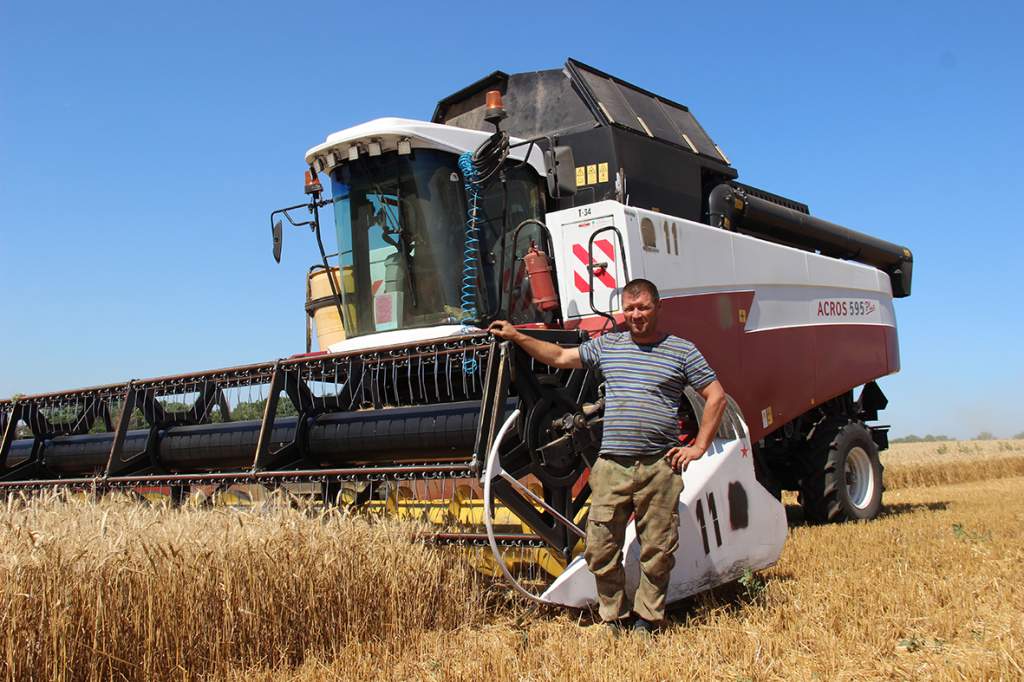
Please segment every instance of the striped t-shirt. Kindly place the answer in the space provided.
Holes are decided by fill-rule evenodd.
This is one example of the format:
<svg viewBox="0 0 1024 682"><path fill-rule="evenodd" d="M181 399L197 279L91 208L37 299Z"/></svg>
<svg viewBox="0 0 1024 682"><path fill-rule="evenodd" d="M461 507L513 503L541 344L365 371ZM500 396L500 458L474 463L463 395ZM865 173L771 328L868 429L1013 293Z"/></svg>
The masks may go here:
<svg viewBox="0 0 1024 682"><path fill-rule="evenodd" d="M581 360L586 367L600 370L605 377L606 399L600 454L618 456L644 456L662 454L678 444L678 411L687 383L698 390L715 381L716 375L694 344L671 334L651 345L637 345L628 332L607 334L585 342L579 347Z"/></svg>

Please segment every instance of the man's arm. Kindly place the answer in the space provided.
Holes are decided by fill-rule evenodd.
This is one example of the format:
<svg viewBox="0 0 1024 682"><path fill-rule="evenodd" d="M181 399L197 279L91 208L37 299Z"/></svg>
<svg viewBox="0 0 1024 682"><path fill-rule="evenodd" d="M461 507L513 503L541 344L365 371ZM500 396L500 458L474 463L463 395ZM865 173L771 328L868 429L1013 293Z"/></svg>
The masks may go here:
<svg viewBox="0 0 1024 682"><path fill-rule="evenodd" d="M665 456L676 471L685 471L688 463L699 458L704 455L711 443L718 429L727 404L725 392L719 381L715 380L697 391L706 402L701 425L693 444L689 446L671 448Z"/></svg>
<svg viewBox="0 0 1024 682"><path fill-rule="evenodd" d="M564 348L556 344L544 341L524 334L507 321L500 320L494 322L489 326L488 331L500 338L514 342L533 358L548 365L561 369L581 369L583 366L578 347L572 348Z"/></svg>

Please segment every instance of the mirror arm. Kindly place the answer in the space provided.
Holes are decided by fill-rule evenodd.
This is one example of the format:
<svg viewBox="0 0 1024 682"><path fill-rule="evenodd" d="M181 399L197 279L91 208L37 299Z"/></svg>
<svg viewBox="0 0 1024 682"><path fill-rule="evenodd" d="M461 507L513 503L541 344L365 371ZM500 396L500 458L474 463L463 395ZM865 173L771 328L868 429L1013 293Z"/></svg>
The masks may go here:
<svg viewBox="0 0 1024 682"><path fill-rule="evenodd" d="M275 225L274 220L277 215L283 215L293 227L309 227L315 236L321 258L322 264L327 274L328 282L335 300L335 304L339 315L339 320L344 326L343 301L338 286L343 279L341 266L339 261L339 282L335 283L322 240L319 217L319 208L334 204L334 198L326 199L319 199L319 193L311 202L298 204L276 210L271 213L270 220L275 243L275 258L279 263L280 253L280 223ZM312 220L298 221L291 216L289 211L306 208L312 216Z"/></svg>
<svg viewBox="0 0 1024 682"><path fill-rule="evenodd" d="M329 199L317 200L312 202L299 204L276 210L271 213L270 219L272 226L275 217L280 214L284 216L293 227L304 227L309 226L311 230L315 230L315 226L318 216L316 215L317 209L334 203L334 198ZM306 207L314 216L314 220L300 221L296 221L288 212Z"/></svg>

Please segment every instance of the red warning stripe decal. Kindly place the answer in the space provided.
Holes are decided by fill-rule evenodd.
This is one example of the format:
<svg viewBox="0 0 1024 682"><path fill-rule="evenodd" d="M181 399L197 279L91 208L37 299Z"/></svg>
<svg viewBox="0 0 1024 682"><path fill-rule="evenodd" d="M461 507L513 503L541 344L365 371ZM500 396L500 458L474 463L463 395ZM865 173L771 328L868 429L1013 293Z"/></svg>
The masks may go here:
<svg viewBox="0 0 1024 682"><path fill-rule="evenodd" d="M582 245L577 243L572 248L574 254L584 267L584 274L593 262L589 257L587 251ZM616 280L605 268L594 270L594 276L605 286L611 289L616 287ZM581 293L589 293L589 276L585 276L574 268L574 279L576 287ZM608 240L599 240L595 243L604 254L608 256L610 262L614 262L614 251L611 244Z"/></svg>

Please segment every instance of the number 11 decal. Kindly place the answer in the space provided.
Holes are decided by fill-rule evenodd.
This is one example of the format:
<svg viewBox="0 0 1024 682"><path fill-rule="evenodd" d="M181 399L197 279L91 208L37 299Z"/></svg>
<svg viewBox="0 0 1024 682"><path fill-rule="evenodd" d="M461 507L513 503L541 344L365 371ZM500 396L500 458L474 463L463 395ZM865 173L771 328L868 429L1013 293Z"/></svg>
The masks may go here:
<svg viewBox="0 0 1024 682"><path fill-rule="evenodd" d="M704 507L701 499L698 499L696 505L696 515L700 528L705 554L710 554L710 546ZM707 493L707 504L713 526L714 534L717 547L721 547L722 543L722 539L716 506L713 492Z"/></svg>

